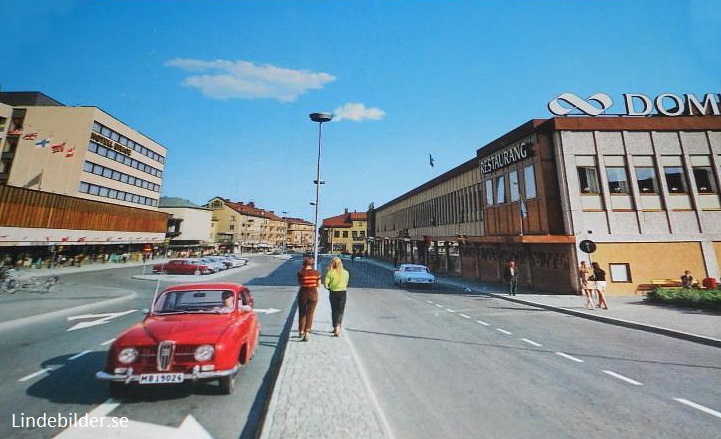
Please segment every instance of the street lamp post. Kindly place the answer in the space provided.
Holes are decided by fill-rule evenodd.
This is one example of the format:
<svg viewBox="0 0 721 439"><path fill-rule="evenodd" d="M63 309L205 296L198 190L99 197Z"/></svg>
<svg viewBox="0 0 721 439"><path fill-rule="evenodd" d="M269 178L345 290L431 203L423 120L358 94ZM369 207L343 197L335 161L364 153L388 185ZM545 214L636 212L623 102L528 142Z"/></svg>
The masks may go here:
<svg viewBox="0 0 721 439"><path fill-rule="evenodd" d="M318 122L318 146L317 165L315 185L316 185L315 208L314 233L314 268L318 269L318 253L319 241L318 224L319 202L320 185L322 184L320 177L320 170L322 147L322 123L332 121L332 114L328 113L311 113L309 116L312 122Z"/></svg>

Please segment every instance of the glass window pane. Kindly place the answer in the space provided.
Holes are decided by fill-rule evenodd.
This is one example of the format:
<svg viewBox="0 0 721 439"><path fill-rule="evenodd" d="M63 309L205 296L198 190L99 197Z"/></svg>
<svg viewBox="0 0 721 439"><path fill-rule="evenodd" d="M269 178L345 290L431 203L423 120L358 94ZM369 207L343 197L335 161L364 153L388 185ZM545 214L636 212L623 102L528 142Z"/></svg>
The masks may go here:
<svg viewBox="0 0 721 439"><path fill-rule="evenodd" d="M526 199L533 198L537 197L535 177L535 173L533 165L531 165L524 168L524 181L525 197Z"/></svg>
<svg viewBox="0 0 721 439"><path fill-rule="evenodd" d="M672 193L687 193L686 178L685 180L684 172L682 167L665 167L664 170L666 180L669 192Z"/></svg>
<svg viewBox="0 0 721 439"><path fill-rule="evenodd" d="M520 200L520 188L518 178L518 171L511 171L509 174L509 180L510 200L511 202Z"/></svg>
<svg viewBox="0 0 721 439"><path fill-rule="evenodd" d="M655 168L651 167L636 167L635 170L639 191L642 194L654 194L658 193L658 185L656 175Z"/></svg>
<svg viewBox="0 0 721 439"><path fill-rule="evenodd" d="M630 193L626 171L624 167L607 167L606 170L608 180L609 190L612 194L626 194Z"/></svg>
<svg viewBox="0 0 721 439"><path fill-rule="evenodd" d="M495 181L496 187L496 203L500 204L506 202L505 178L504 174L496 177Z"/></svg>
<svg viewBox="0 0 721 439"><path fill-rule="evenodd" d="M579 186L582 193L592 193L596 194L600 193L600 188L597 173L595 167L578 167Z"/></svg>
<svg viewBox="0 0 721 439"><path fill-rule="evenodd" d="M494 204L493 191L493 187L492 180L486 180L485 182L486 204L490 206Z"/></svg>
<svg viewBox="0 0 721 439"><path fill-rule="evenodd" d="M693 169L694 179L696 183L696 188L699 194L709 194L718 193L717 188L716 181L713 175L711 167L695 167Z"/></svg>

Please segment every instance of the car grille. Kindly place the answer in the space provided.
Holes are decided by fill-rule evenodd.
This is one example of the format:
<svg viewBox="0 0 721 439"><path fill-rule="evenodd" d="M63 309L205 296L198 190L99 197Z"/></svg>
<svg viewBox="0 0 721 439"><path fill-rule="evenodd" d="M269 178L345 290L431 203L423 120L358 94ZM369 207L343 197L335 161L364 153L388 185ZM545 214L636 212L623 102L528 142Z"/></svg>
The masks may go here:
<svg viewBox="0 0 721 439"><path fill-rule="evenodd" d="M139 348L139 355L136 366L139 372L153 372L157 371L170 372L187 372L196 362L193 356L198 345L179 345L172 341L164 341L155 346L147 346Z"/></svg>

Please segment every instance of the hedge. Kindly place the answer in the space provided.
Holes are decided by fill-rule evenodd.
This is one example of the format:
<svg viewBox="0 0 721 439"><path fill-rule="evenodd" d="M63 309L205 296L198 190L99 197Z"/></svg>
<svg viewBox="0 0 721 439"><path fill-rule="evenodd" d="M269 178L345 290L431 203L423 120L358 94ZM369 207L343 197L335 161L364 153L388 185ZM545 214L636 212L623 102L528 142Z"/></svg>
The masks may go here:
<svg viewBox="0 0 721 439"><path fill-rule="evenodd" d="M721 311L721 290L716 289L712 290L687 289L683 288L657 288L647 293L645 300L651 303L664 304L687 308Z"/></svg>

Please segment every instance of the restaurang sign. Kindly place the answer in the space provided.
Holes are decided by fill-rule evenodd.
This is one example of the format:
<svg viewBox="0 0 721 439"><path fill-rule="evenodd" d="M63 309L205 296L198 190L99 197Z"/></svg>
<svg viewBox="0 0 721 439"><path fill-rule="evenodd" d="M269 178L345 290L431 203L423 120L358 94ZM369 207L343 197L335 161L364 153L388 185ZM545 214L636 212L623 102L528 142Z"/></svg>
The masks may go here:
<svg viewBox="0 0 721 439"><path fill-rule="evenodd" d="M721 94L708 93L701 98L691 94L678 95L671 93L662 93L654 98L638 93L624 93L623 98L625 112L619 115L624 116L647 116L653 114L660 114L666 116L695 116L712 115L717 116L721 115L720 106ZM566 116L573 112L594 116L602 115L613 106L613 100L607 93L596 93L584 99L572 93L564 93L548 102L549 111L558 116Z"/></svg>

